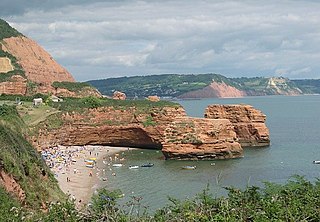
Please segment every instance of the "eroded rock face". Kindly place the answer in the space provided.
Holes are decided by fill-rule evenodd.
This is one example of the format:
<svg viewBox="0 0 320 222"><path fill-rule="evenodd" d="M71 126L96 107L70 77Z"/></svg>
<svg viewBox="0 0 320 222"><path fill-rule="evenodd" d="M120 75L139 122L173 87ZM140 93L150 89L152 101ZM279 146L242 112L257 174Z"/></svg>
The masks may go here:
<svg viewBox="0 0 320 222"><path fill-rule="evenodd" d="M209 86L205 87L202 89L189 92L183 94L178 97L181 98L222 98L237 97L241 97L246 96L246 92L240 90L232 86L228 85L223 82L219 83L220 82L212 82Z"/></svg>
<svg viewBox="0 0 320 222"><path fill-rule="evenodd" d="M237 141L236 134L230 121L225 119L218 119L220 120L213 119L182 117L181 118L177 118L170 124L168 126L165 131L165 140L162 145L163 145L162 152L167 159L223 159L240 157L244 154L241 146Z"/></svg>
<svg viewBox="0 0 320 222"><path fill-rule="evenodd" d="M260 146L266 146L270 145L269 131L265 123L266 119L266 115L261 112L250 105L211 105L206 108L205 113L205 118L214 119L228 119L233 125L238 138L239 142L243 147Z"/></svg>
<svg viewBox="0 0 320 222"><path fill-rule="evenodd" d="M0 94L8 94L21 95L25 95L27 91L27 80L21 76L19 75L15 75L11 77L9 81L4 82L0 82Z"/></svg>
<svg viewBox="0 0 320 222"><path fill-rule="evenodd" d="M60 82L64 81L69 82L74 82L74 79L70 73L66 69L61 66L41 47L34 41L25 37L21 36L19 37L15 37L7 38L3 40L3 50L8 52L17 58L19 63L22 67L28 79L34 82L49 86L56 81Z"/></svg>
<svg viewBox="0 0 320 222"><path fill-rule="evenodd" d="M155 108L148 114L139 112L134 106L125 110L114 109L113 107L103 107L96 109L91 109L89 112L81 114L75 113L67 113L62 116L63 125L56 129L51 129L47 125L42 126L36 137L31 138L31 141L35 147L39 150L43 148L59 145L81 145L92 144L124 146L147 148L161 149L161 144L163 141L163 136L166 126L178 116L186 116L184 109L180 107L173 107Z"/></svg>
<svg viewBox="0 0 320 222"><path fill-rule="evenodd" d="M113 99L118 100L125 100L126 98L126 94L122 92L118 91L115 91L113 94Z"/></svg>
<svg viewBox="0 0 320 222"><path fill-rule="evenodd" d="M8 193L10 193L17 197L22 203L23 203L26 197L24 190L21 187L14 178L10 175L6 173L1 169L0 170L0 185L2 185Z"/></svg>
<svg viewBox="0 0 320 222"><path fill-rule="evenodd" d="M148 96L148 98L147 98L149 101L156 102L160 101L160 98L157 96Z"/></svg>
<svg viewBox="0 0 320 222"><path fill-rule="evenodd" d="M170 107L154 108L149 112L142 112L136 108L132 107L125 109L116 109L113 107L104 107L90 110L84 113L65 113L62 117L62 125L54 129L48 125L41 126L37 136L30 139L35 147L40 150L43 148L60 145L107 145L135 147L157 149L162 149L164 156L168 159L220 159L235 158L243 156L243 151L241 146L264 146L269 144L269 133L265 123L265 115L251 106L245 105L212 105L207 108L205 116L208 118L195 118L187 117L183 107Z"/></svg>

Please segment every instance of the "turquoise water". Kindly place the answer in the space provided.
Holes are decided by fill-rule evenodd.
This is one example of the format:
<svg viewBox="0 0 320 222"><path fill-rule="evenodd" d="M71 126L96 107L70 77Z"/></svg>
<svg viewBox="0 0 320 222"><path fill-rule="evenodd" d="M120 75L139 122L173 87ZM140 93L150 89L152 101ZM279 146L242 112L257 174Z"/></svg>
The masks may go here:
<svg viewBox="0 0 320 222"><path fill-rule="evenodd" d="M126 166L119 168L112 168L108 173L115 172L116 176L111 177L109 181L104 183L111 189L120 188L125 194L124 202L129 200L131 196L138 196L143 198L142 203L154 210L168 204L168 196L182 199L191 197L200 192L209 184L211 192L217 195L222 195L226 192L222 187L227 186L244 187L248 185L262 185L263 180L281 183L286 181L289 177L295 174L302 175L311 180L320 177L320 165L312 164L312 160L320 160L320 96L299 96L295 97L275 96L268 97L251 97L231 99L207 99L178 101L184 106L189 116L202 117L208 104L237 104L241 103L250 104L264 112L267 116L267 125L270 131L271 146L266 148L245 148L244 158L229 160L207 161L176 161L163 159L161 152L154 150L133 150L124 152L121 156L125 157ZM140 165L147 162L155 163L154 167L150 168L128 169L128 165ZM197 170L181 170L183 165L197 165ZM212 167L211 163L216 163Z"/></svg>

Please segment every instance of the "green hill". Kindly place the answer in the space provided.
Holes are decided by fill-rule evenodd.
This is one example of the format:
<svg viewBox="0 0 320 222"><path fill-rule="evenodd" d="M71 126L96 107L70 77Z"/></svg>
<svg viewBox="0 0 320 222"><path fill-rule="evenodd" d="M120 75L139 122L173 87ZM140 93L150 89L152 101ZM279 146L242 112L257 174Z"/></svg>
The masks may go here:
<svg viewBox="0 0 320 222"><path fill-rule="evenodd" d="M303 93L297 86L296 83L286 78L278 77L266 78L268 77L259 77L249 78L245 77L239 78L230 78L217 74L188 74L184 75L178 74L164 74L162 75L139 76L129 77L112 78L101 80L93 80L88 82L98 89L103 95L111 96L114 91L120 91L126 93L127 97L131 98L138 97L146 97L150 95L157 95L163 97L184 97L185 93L195 92L195 97L200 99L204 95L203 91L207 92L211 90L214 93L208 93L213 97L219 97L219 90L227 90L232 89L239 90L242 94L250 96L263 95L295 95ZM223 85L224 89L216 86L220 84ZM212 83L219 83L214 86L212 86Z"/></svg>
<svg viewBox="0 0 320 222"><path fill-rule="evenodd" d="M0 20L0 40L7 38L21 36L23 35L15 29L10 26L7 22L1 19Z"/></svg>

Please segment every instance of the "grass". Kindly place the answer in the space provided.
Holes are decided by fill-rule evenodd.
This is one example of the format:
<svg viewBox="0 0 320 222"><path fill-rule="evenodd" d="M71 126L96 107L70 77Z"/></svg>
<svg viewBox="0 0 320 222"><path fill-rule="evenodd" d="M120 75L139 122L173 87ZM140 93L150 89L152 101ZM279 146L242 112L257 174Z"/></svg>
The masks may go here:
<svg viewBox="0 0 320 222"><path fill-rule="evenodd" d="M21 105L17 106L17 109L24 122L29 126L34 126L47 119L51 115L60 112L56 109L52 108L52 107L45 104L44 104L37 106L32 106L34 105L30 102L24 102L23 105Z"/></svg>
<svg viewBox="0 0 320 222"><path fill-rule="evenodd" d="M27 127L23 121L19 116L16 107L7 105L0 105L0 164L2 169L8 174L12 175L22 188L26 194L25 205L31 207L40 208L41 205L47 201L51 201L58 197L59 199L65 196L58 187L57 182L49 169L42 160L40 156L28 141L23 137L29 132Z"/></svg>
<svg viewBox="0 0 320 222"><path fill-rule="evenodd" d="M179 104L167 101L152 102L147 100L116 100L104 98L88 97L83 98L64 98L64 102L54 103L49 104L58 110L63 111L71 112L73 111L82 112L90 108L107 107L113 107L119 110L126 110L130 108L136 108L137 112L141 113L145 113L149 112L153 108L169 106L172 107L180 107Z"/></svg>

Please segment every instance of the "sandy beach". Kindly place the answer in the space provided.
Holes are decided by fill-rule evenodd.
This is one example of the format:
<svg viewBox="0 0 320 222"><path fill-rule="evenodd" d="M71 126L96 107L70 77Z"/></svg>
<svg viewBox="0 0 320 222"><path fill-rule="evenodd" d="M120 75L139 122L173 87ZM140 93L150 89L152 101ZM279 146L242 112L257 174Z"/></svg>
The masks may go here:
<svg viewBox="0 0 320 222"><path fill-rule="evenodd" d="M68 146L70 147L60 146L48 149L42 152L42 155L51 169L58 181L60 187L63 192L70 195L70 198L74 199L77 206L80 207L87 203L96 189L98 188L99 181L108 180L104 175L105 173L105 164L113 165L111 164L122 161L117 157L117 153L130 149L125 147L95 146L87 145L89 146ZM94 162L90 168L85 165L88 165L88 160L94 160Z"/></svg>

